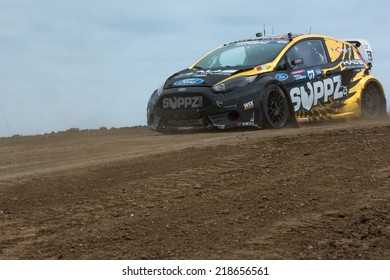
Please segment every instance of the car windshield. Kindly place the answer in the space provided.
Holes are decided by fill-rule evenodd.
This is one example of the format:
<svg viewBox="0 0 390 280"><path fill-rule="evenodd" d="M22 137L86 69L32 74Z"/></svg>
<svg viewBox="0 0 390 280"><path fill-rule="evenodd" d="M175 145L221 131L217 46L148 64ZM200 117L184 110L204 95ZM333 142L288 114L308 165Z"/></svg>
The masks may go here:
<svg viewBox="0 0 390 280"><path fill-rule="evenodd" d="M200 61L195 66L195 68L204 69L230 67L253 67L273 61L283 48L287 45L288 41L280 40L258 40L254 41L246 41L235 43L233 43L215 50Z"/></svg>

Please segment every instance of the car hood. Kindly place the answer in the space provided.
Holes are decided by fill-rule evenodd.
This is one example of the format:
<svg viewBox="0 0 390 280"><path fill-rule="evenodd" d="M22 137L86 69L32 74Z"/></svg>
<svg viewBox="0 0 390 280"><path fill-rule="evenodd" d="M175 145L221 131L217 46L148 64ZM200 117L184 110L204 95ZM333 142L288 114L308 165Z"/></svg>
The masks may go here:
<svg viewBox="0 0 390 280"><path fill-rule="evenodd" d="M243 71L242 67L233 68L232 66L228 68L214 69L203 70L195 69L186 69L175 74L170 77L165 83L164 88L181 87L200 86L211 87L216 84L222 81L239 72ZM244 70L249 70L248 68Z"/></svg>

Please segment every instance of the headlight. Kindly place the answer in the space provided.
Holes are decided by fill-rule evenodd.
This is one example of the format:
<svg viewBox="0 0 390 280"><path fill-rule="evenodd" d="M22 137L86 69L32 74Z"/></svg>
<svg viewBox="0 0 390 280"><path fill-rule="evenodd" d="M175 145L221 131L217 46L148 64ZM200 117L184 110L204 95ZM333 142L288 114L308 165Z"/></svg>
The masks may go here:
<svg viewBox="0 0 390 280"><path fill-rule="evenodd" d="M160 87L153 92L149 100L148 104L148 108L152 106L154 105L152 104L155 104L157 100L161 95L163 91L163 89L165 82L163 82Z"/></svg>
<svg viewBox="0 0 390 280"><path fill-rule="evenodd" d="M228 92L238 87L244 87L248 85L254 81L258 76L259 75L255 75L253 76L242 76L231 79L217 84L212 87L213 91L218 93L227 92Z"/></svg>
<svg viewBox="0 0 390 280"><path fill-rule="evenodd" d="M157 94L159 97L162 93L165 82L163 82L159 88L157 90Z"/></svg>

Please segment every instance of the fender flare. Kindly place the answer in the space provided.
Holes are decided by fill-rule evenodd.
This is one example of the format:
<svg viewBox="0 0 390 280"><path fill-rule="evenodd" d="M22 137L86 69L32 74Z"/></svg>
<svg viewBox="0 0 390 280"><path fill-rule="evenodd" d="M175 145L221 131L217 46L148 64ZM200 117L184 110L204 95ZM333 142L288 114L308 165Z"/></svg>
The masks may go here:
<svg viewBox="0 0 390 280"><path fill-rule="evenodd" d="M265 76L261 78L257 84L257 86L261 89L259 95L259 106L257 114L260 118L262 115L260 112L261 108L260 104L262 101L263 93L266 88L272 84L274 84L280 87L283 91L288 101L289 107L290 116L289 117L289 125L293 127L297 126L296 118L293 104L292 103L291 97L288 90L282 82L275 78L270 76ZM261 118L259 121L263 127L263 121Z"/></svg>
<svg viewBox="0 0 390 280"><path fill-rule="evenodd" d="M370 77L369 79L365 80L363 86L362 85L361 95L359 99L359 102L360 112L362 112L362 107L361 109L362 104L361 99L362 101L362 95L364 91L365 88L370 84L374 84L381 94L382 98L382 106L381 111L382 109L381 116L384 117L388 117L387 112L387 102L385 92L383 87L379 80L374 77Z"/></svg>

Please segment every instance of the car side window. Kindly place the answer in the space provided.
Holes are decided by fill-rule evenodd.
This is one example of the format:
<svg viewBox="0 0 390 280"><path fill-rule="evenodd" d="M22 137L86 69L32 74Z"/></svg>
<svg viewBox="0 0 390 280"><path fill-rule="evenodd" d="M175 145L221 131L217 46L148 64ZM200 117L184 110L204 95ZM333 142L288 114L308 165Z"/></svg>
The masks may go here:
<svg viewBox="0 0 390 280"><path fill-rule="evenodd" d="M291 68L298 69L316 66L326 64L328 63L327 55L326 54L322 41L318 39L313 40L306 40L298 43L291 48L287 53L287 62ZM301 64L297 65L293 62L300 59L303 60Z"/></svg>

